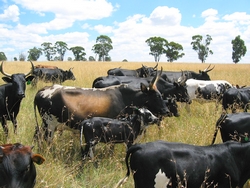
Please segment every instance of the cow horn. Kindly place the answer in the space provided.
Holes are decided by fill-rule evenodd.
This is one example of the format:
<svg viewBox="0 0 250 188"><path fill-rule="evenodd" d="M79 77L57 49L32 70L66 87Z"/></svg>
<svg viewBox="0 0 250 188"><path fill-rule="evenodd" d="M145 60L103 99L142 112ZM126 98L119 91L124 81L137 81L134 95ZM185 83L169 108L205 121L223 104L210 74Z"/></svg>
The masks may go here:
<svg viewBox="0 0 250 188"><path fill-rule="evenodd" d="M186 73L185 76L183 71L182 70L182 74L180 78L178 78L178 83L183 86L184 86L186 82L188 77L187 77Z"/></svg>
<svg viewBox="0 0 250 188"><path fill-rule="evenodd" d="M153 69L154 70L156 70L158 66L158 61L156 65Z"/></svg>
<svg viewBox="0 0 250 188"><path fill-rule="evenodd" d="M204 71L204 72L208 72L214 69L215 66L214 66L210 69L209 69L211 65L211 63Z"/></svg>
<svg viewBox="0 0 250 188"><path fill-rule="evenodd" d="M11 74L5 73L3 70L3 60L1 64L0 70L2 74L8 77L11 77Z"/></svg>
<svg viewBox="0 0 250 188"><path fill-rule="evenodd" d="M33 74L34 70L34 66L31 60L30 62L32 67L30 72L29 72L25 74L25 77L29 75L29 74Z"/></svg>
<svg viewBox="0 0 250 188"><path fill-rule="evenodd" d="M149 86L150 86L150 89L154 88L158 88L156 86L156 84L160 77L162 73L163 69L162 66L160 72L160 73L155 75L155 76L152 80Z"/></svg>

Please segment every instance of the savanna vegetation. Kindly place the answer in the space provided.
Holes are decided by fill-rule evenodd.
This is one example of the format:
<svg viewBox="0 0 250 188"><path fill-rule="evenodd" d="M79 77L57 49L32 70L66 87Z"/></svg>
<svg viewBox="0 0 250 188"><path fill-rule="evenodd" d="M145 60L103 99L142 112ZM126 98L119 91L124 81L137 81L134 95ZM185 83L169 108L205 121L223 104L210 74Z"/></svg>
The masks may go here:
<svg viewBox="0 0 250 188"><path fill-rule="evenodd" d="M64 130L62 135L57 133L54 138L52 145L39 150L36 142L33 142L33 137L36 126L33 105L33 100L37 90L49 84L39 82L37 86L32 88L29 84L26 89L26 97L22 100L20 111L17 119L18 123L17 135L14 136L12 122L8 122L10 129L10 134L7 140L1 127L0 132L0 144L19 142L26 145L34 145L34 151L43 155L46 159L45 163L40 166L36 165L38 174L37 179L36 188L76 188L80 187L87 188L109 188L114 186L126 173L126 167L124 161L126 151L125 145L121 144L116 145L113 155L106 144L98 144L95 151L95 162L88 160L82 161L80 154L79 134ZM193 101L190 107L190 112L187 111L184 104L179 104L180 117L165 118L159 128L157 125L151 125L148 129L145 135L137 140L138 143L160 140L175 142L182 142L197 145L207 145L211 144L215 128L215 124L222 111L222 107L214 102L201 102ZM77 81L67 81L62 84L67 85L81 87L91 87L93 80L99 76L105 76L109 68L119 67L131 69L139 68L142 64L148 66L155 66L155 62L86 62L56 62L34 62L35 65L40 64L54 65L67 70L72 67ZM219 79L224 79L235 85L250 85L249 70L250 64L229 64L212 64L216 66L209 74L212 80ZM159 63L158 67L162 66L164 70L191 70L195 71L204 70L209 64L185 63ZM30 62L4 62L4 70L9 73L26 72L30 70ZM122 187L129 188L133 187L133 179L131 175L128 180ZM216 144L221 142L219 134L217 135ZM250 187L250 184L246 183L245 188ZM38 121L42 122L39 116ZM0 84L4 83L1 79Z"/></svg>

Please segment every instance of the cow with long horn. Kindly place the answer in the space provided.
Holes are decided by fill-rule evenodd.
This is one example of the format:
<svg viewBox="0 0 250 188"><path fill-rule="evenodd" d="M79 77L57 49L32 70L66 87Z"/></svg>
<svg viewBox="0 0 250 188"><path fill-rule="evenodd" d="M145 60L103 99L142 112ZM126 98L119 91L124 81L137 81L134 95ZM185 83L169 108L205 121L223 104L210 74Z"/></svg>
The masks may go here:
<svg viewBox="0 0 250 188"><path fill-rule="evenodd" d="M29 82L35 77L31 75L33 71L34 67L33 63L31 62L32 67L30 72L23 74L25 73L20 73L12 74L6 73L3 68L3 63L2 61L0 68L0 72L6 77L2 77L2 79L8 84L1 85L0 88L0 119L5 133L8 137L8 131L7 120L11 120L14 126L14 133L18 132L17 131L17 122L16 118L19 112L21 102L24 97L25 97L26 81Z"/></svg>

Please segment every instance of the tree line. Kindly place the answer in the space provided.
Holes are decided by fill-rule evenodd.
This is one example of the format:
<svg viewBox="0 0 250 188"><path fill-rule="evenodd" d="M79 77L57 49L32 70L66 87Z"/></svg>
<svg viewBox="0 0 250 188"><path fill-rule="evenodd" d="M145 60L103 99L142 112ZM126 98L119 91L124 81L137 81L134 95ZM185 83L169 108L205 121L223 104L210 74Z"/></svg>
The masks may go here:
<svg viewBox="0 0 250 188"><path fill-rule="evenodd" d="M28 50L28 55L27 60L32 61L37 61L43 54L48 61L64 61L64 57L67 50L72 51L74 58L69 57L67 61L87 61L86 57L86 53L84 47L80 46L76 46L69 48L67 43L61 41L57 41L54 45L50 42L45 42L41 44L41 48L34 47ZM175 42L169 42L165 39L161 37L150 37L145 41L150 49L149 55L153 56L155 62L159 62L162 55L166 56L168 62L173 62L184 56L183 49L182 45ZM205 63L207 56L213 54L213 51L209 48L212 38L210 35L206 35L206 37L199 35L193 35L191 44L192 49L196 51L198 55L198 59L203 63ZM111 57L109 56L109 52L113 49L112 42L109 36L103 35L99 35L96 40L96 44L93 45L92 50L98 57L98 61L111 61ZM235 64L239 62L243 56L245 56L247 49L244 42L240 37L240 34L231 41L232 47L232 59ZM0 52L0 61L8 60L4 52ZM26 57L22 52L19 56L19 61L25 61ZM88 61L97 61L93 56L89 56ZM14 57L14 60L17 61L17 57ZM125 58L123 61L127 61Z"/></svg>

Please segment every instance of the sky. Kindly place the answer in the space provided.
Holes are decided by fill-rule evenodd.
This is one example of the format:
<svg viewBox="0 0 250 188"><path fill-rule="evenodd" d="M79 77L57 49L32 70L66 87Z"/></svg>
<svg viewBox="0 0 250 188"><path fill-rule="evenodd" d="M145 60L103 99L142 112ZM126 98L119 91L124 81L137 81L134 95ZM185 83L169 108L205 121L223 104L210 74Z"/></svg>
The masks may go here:
<svg viewBox="0 0 250 188"><path fill-rule="evenodd" d="M102 35L106 35L111 38L113 49L108 53L113 61L121 61L125 59L129 61L142 62L154 62L154 57L149 55L150 49L145 41L151 37L161 37L165 39L169 42L175 42L182 45L184 56L174 62L189 62L200 63L197 52L192 49L192 36L197 35L201 35L205 39L207 34L211 36L212 40L209 48L213 51L213 55L209 55L206 60L206 63L233 63L232 56L232 46L231 42L237 35L244 41L248 51L239 63L250 63L250 0L141 0L34 0L0 0L0 52L4 52L10 62L14 57L18 58L21 53L28 56L28 51L34 47L41 48L41 44L45 42L49 42L53 44L58 41L62 41L68 44L68 48L81 45L85 50L87 60L89 56L97 57L92 50L98 36ZM72 51L67 51L64 59L66 60L70 57L74 58ZM166 56L162 54L160 62L167 62ZM38 61L42 61L47 60L43 54Z"/></svg>

